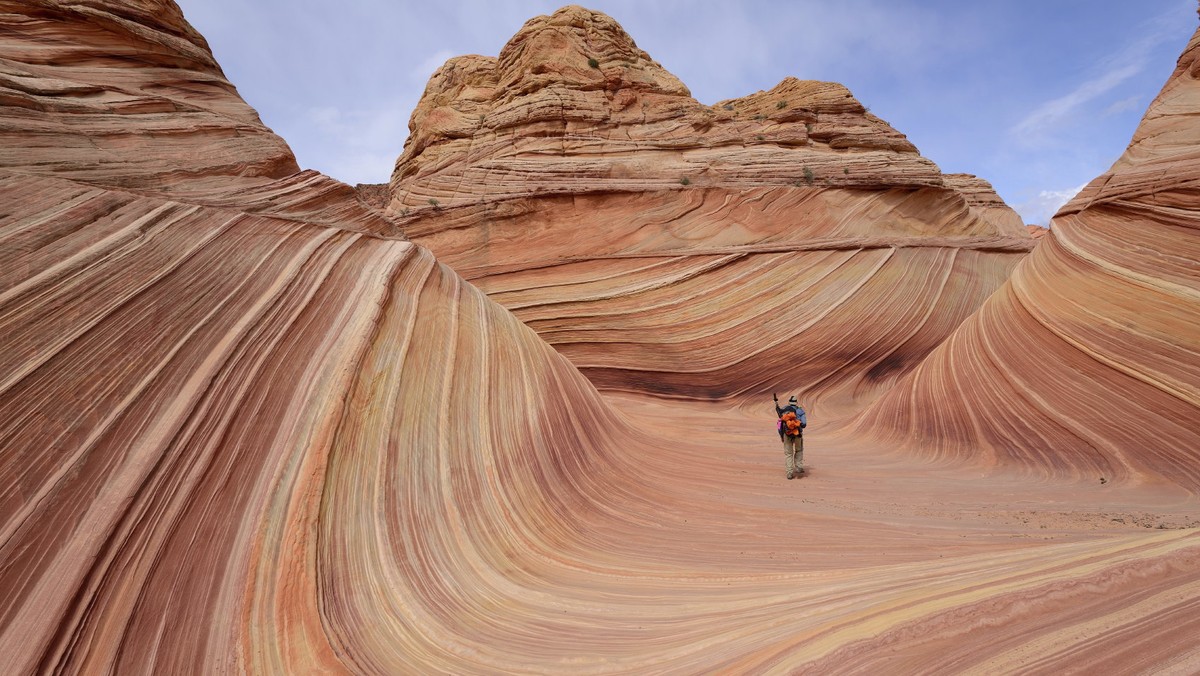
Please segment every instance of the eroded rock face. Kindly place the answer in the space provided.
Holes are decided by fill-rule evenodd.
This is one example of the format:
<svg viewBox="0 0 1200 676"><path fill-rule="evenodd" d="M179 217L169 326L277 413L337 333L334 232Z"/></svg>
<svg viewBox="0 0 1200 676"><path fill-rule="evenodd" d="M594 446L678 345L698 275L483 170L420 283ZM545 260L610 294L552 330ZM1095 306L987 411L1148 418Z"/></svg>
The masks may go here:
<svg viewBox="0 0 1200 676"><path fill-rule="evenodd" d="M6 81L0 104L5 143L0 155L0 559L0 661L11 674L41 671L176 673L413 671L439 660L419 651L388 658L396 637L374 633L394 600L443 608L460 587L435 590L427 582L444 576L440 534L463 528L462 514L426 510L445 501L473 512L471 531L486 532L500 500L517 499L522 513L560 514L567 533L575 516L550 507L602 495L601 481L580 468L606 469L609 452L559 420L566 417L618 439L631 434L576 369L508 313L395 231L387 218L357 201L351 188L314 172L298 172L289 152L224 81L202 42L170 2L45 2L0 4L0 50ZM415 543L362 547L360 527L371 521L379 542L403 535L372 516L380 511L428 515ZM448 473L491 466L445 494L442 481L400 490L386 476L413 478L445 462ZM401 577L408 587L373 596L358 593L376 575ZM526 551L530 527L514 524L508 549ZM497 480L514 493L479 500ZM491 403L456 395L461 391L490 393ZM448 433L437 420L472 420ZM336 609L321 598L358 599ZM505 422L510 405L524 413Z"/></svg>
<svg viewBox="0 0 1200 676"><path fill-rule="evenodd" d="M494 58L475 56L453 58L433 75L410 123L411 133L392 178L392 213L401 214L429 208L432 200L445 207L535 195L672 189L686 180L692 186L746 187L808 185L879 188L944 186L941 174L904 136L867 111L842 84L786 79L771 90L705 107L694 99L683 84L649 57L609 16L579 7L566 7L551 15L531 19Z"/></svg>
<svg viewBox="0 0 1200 676"><path fill-rule="evenodd" d="M1019 215L1001 199L989 182L972 174L947 174L943 176L945 184L963 195L971 209L995 226L997 232L1012 237L1021 237L1023 233L1035 238L1034 233L1027 228Z"/></svg>
<svg viewBox="0 0 1200 676"><path fill-rule="evenodd" d="M32 139L63 122L55 110L73 100L60 92L32 107L0 105L0 118L37 163L14 151L0 168L0 660L11 673L369 673L852 672L1194 671L1200 548L1195 493L1124 481L1105 487L1042 475L965 472L859 437L838 438L816 423L808 429L808 477L786 481L763 394L718 403L600 392L540 337L419 245L388 234L389 220L345 197L351 188L315 173L243 176L201 159L192 180L157 175L141 160L160 151L148 138L105 151L102 172L68 133L44 148ZM720 321L765 326L781 312L762 303L771 269L778 287L827 284L824 294L848 293L858 278L876 290L826 306L846 333L875 331L869 313L893 312L920 343L944 329L915 311L876 304L890 283L915 299L912 276L924 268L943 305L959 306L974 294L954 291L1002 268L980 261L1002 244L976 209L925 190L828 191L764 187L686 193L632 195L648 214L616 242L589 241L603 256L546 266L545 293L563 298L554 285L592 284L555 309L526 278L517 221L557 239L567 225L626 218L599 197L516 200L441 211L406 225L442 238L475 277L535 309L542 325L594 297L623 336L659 308L688 331L711 332L703 311L724 307ZM53 43L38 30L0 32L7 55L35 61L102 31L192 34L172 4L93 2L5 4L7 26L54 19ZM490 261L453 242L454 220L489 208L511 220L505 261ZM103 99L135 63L91 51ZM199 62L187 44L168 41L156 61ZM644 295L689 279L706 281L663 299ZM728 330L731 355L760 343ZM559 256L567 245L523 248ZM680 255L698 240L715 249ZM218 142L193 129L198 148ZM64 179L38 167L79 172ZM863 261L889 273L861 274ZM187 128L167 114L157 124ZM589 282L570 266L591 267Z"/></svg>
<svg viewBox="0 0 1200 676"><path fill-rule="evenodd" d="M406 226L407 233L527 323L601 387L686 398L722 398L802 387L809 404L820 401L827 413L854 409L915 365L1002 283L1029 245L1029 240L961 235L961 229L992 227L960 201L948 201L943 190L851 191L785 188L717 189L535 199L445 210Z"/></svg>
<svg viewBox="0 0 1200 676"><path fill-rule="evenodd" d="M6 167L123 188L168 190L172 185L200 176L284 178L300 170L285 142L262 125L257 114L238 96L213 59L203 38L187 24L173 3L143 0L135 3L92 2L72 3L49 0L19 1L0 4L6 29L0 39L0 56L3 60L4 116L0 120L0 164Z"/></svg>
<svg viewBox="0 0 1200 676"><path fill-rule="evenodd" d="M328 225L342 225L393 236L399 233L386 217L359 201L351 188L315 172L301 172L286 142L267 128L226 79L204 40L184 19L176 4L167 0L110 1L0 0L0 166L17 172L58 177L138 193Z"/></svg>
<svg viewBox="0 0 1200 676"><path fill-rule="evenodd" d="M705 107L635 44L611 18L578 6L528 21L496 59L474 56L452 59L434 74L411 121L412 134L393 176L391 212L411 236L519 316L602 387L680 397L719 398L798 387L829 413L858 406L907 371L994 291L1032 244L1019 218L981 178L943 174L897 131L869 112L841 84L787 79L771 90Z"/></svg>
<svg viewBox="0 0 1200 676"><path fill-rule="evenodd" d="M1018 267L1011 280L901 385L864 414L859 428L928 456L970 456L964 459L1075 475L1178 483L1192 490L1200 488L1200 351L1200 194L1194 176L1200 172L1200 127L1195 121L1200 111L1200 32L1192 38L1173 75L1148 110L1124 156L1060 210L1032 256Z"/></svg>

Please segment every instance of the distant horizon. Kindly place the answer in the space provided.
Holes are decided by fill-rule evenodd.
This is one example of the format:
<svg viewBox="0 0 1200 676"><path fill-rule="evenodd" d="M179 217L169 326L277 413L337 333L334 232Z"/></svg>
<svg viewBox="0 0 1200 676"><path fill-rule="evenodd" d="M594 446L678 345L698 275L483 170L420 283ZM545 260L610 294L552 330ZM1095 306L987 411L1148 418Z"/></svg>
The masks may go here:
<svg viewBox="0 0 1200 676"><path fill-rule="evenodd" d="M815 2L757 1L720 5L597 0L583 5L612 16L650 56L683 81L697 100L707 105L771 88L786 77L840 82L874 113L905 135L945 173L970 173L987 180L1026 223L1046 226L1056 210L1121 156L1146 108L1165 82L1197 23L1195 0L1162 0L1150 3L1096 2L982 2L963 5L947 0L856 1L832 6ZM495 55L528 18L551 13L565 3L536 1L483 3L472 0L433 7L422 3L351 0L334 10L313 0L263 0L251 6L232 0L178 0L188 21L205 36L224 72L267 125L288 142L301 165L349 183L387 183L408 132L408 120L431 74L451 57L467 54Z"/></svg>

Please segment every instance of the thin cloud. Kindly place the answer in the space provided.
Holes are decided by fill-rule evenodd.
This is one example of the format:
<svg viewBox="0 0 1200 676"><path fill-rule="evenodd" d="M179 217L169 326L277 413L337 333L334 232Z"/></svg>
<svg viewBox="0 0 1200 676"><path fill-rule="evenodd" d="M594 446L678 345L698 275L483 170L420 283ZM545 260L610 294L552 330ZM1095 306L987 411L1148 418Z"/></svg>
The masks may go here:
<svg viewBox="0 0 1200 676"><path fill-rule="evenodd" d="M1036 197L1017 206L1016 210L1021 216L1024 222L1038 225L1047 226L1049 222L1061 207L1069 201L1087 185L1083 184L1073 188L1062 190L1042 190Z"/></svg>
<svg viewBox="0 0 1200 676"><path fill-rule="evenodd" d="M1141 72L1147 63L1144 56L1138 62L1110 71L1084 82L1066 95L1044 103L1019 123L1013 130L1018 136L1026 138L1040 136L1047 131L1073 116L1080 107L1110 91L1122 83Z"/></svg>
<svg viewBox="0 0 1200 676"><path fill-rule="evenodd" d="M1141 109L1141 105L1142 97L1135 95L1114 102L1105 109L1104 115L1112 115L1131 110Z"/></svg>
<svg viewBox="0 0 1200 676"><path fill-rule="evenodd" d="M816 0L745 0L733 3L698 3L679 0L592 0L587 5L615 17L650 55L682 80L701 102L709 103L770 88L785 76L841 82L942 166L986 176L1002 195L1045 199L1038 190L1077 183L1104 170L1124 147L1133 111L1154 96L1162 77L1174 63L1180 41L1194 24L1195 0L1164 0L1154 3L1111 3L1122 11L1102 11L1086 3L1053 3L1040 20L1061 23L1056 44L1070 47L1061 65L1092 80L1081 84L1078 78L1046 94L1047 69L1015 73L1013 59L996 59L997 68L980 69L1024 31L1044 32L1025 23L1027 12L1004 0L970 3L922 0L860 0L852 4ZM557 10L562 0L462 0L444 3L355 0L331 13L321 0L178 0L188 17L209 40L227 75L270 127L286 139L302 165L350 181L386 181L406 137L409 118L432 72L451 56L474 53L494 56L528 18ZM1080 29L1080 21L1129 38L1099 58L1075 58L1099 49L1093 27ZM1008 136L1021 123L1027 133L1041 124L1040 139ZM1165 12L1155 23L1137 23L1151 12ZM1126 23L1112 26L1117 15Z"/></svg>
<svg viewBox="0 0 1200 676"><path fill-rule="evenodd" d="M442 49L425 58L410 70L409 75L412 80L419 83L423 86L438 68L439 68L448 60L457 55L449 49Z"/></svg>
<svg viewBox="0 0 1200 676"><path fill-rule="evenodd" d="M407 125L410 112L416 104L415 100L393 99L384 105L367 110L345 110L339 107L327 106L310 109L306 117L312 128L320 132L319 136L310 139L309 151L318 159L312 167L348 183L376 183L388 181L408 133Z"/></svg>
<svg viewBox="0 0 1200 676"><path fill-rule="evenodd" d="M338 154L333 161L323 172L351 185L358 183L387 183L390 179L392 170L400 149L393 151L385 149L376 151L364 149L352 149Z"/></svg>
<svg viewBox="0 0 1200 676"><path fill-rule="evenodd" d="M1144 24L1139 37L1099 64L1096 75L1083 82L1066 94L1048 101L1037 107L1011 130L1020 139L1033 142L1040 141L1045 135L1054 131L1065 123L1074 120L1086 104L1104 95L1144 71L1149 64L1155 48L1164 43L1175 39L1178 34L1174 11L1159 15Z"/></svg>

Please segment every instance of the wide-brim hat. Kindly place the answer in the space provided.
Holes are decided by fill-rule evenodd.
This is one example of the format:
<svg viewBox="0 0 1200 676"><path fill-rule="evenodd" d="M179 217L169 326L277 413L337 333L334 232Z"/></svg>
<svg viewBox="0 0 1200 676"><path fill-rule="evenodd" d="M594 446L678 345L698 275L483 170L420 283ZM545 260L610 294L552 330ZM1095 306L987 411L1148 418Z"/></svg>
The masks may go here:
<svg viewBox="0 0 1200 676"><path fill-rule="evenodd" d="M791 396L789 400L789 403L795 403L797 402L797 398L795 396Z"/></svg>

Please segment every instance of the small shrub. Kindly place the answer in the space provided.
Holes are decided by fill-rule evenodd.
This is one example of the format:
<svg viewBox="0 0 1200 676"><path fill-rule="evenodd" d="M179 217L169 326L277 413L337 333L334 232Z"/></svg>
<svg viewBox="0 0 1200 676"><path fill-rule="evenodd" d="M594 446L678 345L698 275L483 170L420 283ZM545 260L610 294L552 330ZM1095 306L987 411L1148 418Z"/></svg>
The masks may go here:
<svg viewBox="0 0 1200 676"><path fill-rule="evenodd" d="M848 168L843 168L843 173L844 175L848 175L850 173Z"/></svg>
<svg viewBox="0 0 1200 676"><path fill-rule="evenodd" d="M765 140L765 136L761 134L757 134L755 138L759 141L763 141Z"/></svg>
<svg viewBox="0 0 1200 676"><path fill-rule="evenodd" d="M809 185L813 184L815 177L814 173L809 167L803 167L803 173L805 182Z"/></svg>
<svg viewBox="0 0 1200 676"><path fill-rule="evenodd" d="M805 125L806 131L810 134L812 133L814 126L812 123L806 123Z"/></svg>
<svg viewBox="0 0 1200 676"><path fill-rule="evenodd" d="M724 110L728 111L732 111L735 109L734 108L733 104L729 103L723 105Z"/></svg>
<svg viewBox="0 0 1200 676"><path fill-rule="evenodd" d="M690 185L691 182L689 178L685 176L680 179L680 184L685 186Z"/></svg>
<svg viewBox="0 0 1200 676"><path fill-rule="evenodd" d="M759 114L753 115L752 119L759 121L765 120L767 119L765 114Z"/></svg>
<svg viewBox="0 0 1200 676"><path fill-rule="evenodd" d="M593 58L588 58L588 65L592 68L599 69L599 63L597 59Z"/></svg>
<svg viewBox="0 0 1200 676"><path fill-rule="evenodd" d="M776 103L776 109L780 109L781 110L787 107L787 101L783 100L780 101Z"/></svg>
<svg viewBox="0 0 1200 676"><path fill-rule="evenodd" d="M434 198L429 198L428 203L432 206L436 208L440 204L438 200Z"/></svg>
<svg viewBox="0 0 1200 676"><path fill-rule="evenodd" d="M403 208L401 211L401 215L402 217L406 217L410 214L410 210L407 208Z"/></svg>

